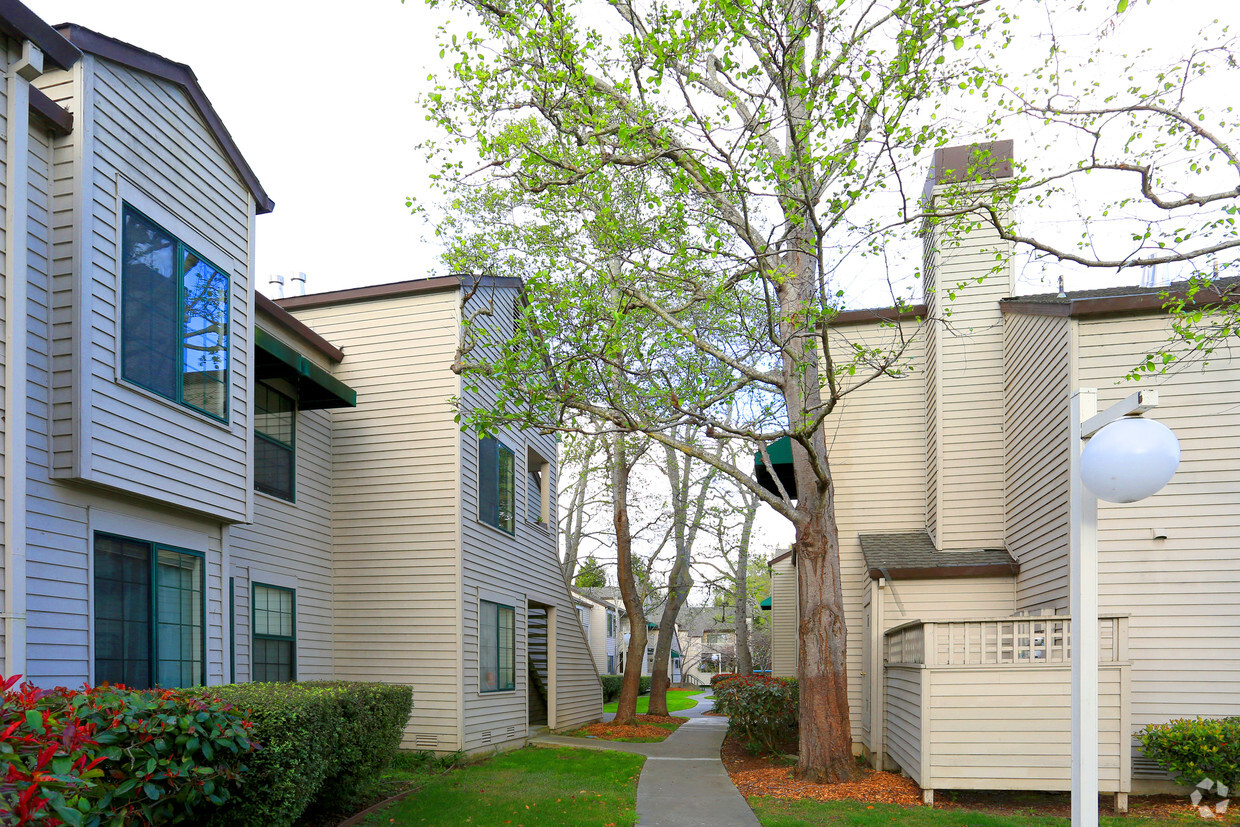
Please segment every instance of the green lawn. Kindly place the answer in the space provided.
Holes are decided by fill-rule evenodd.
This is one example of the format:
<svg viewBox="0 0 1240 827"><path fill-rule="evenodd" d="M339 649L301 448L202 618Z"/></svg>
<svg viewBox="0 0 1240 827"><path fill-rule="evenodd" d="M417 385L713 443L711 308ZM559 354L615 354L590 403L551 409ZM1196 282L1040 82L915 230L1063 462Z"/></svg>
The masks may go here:
<svg viewBox="0 0 1240 827"><path fill-rule="evenodd" d="M699 695L704 690L699 689L688 691L668 691L668 712L674 712L691 708L695 706L696 702L691 696ZM637 714L648 714L649 695L638 697L636 710ZM604 706L604 713L616 713L618 705L618 700Z"/></svg>
<svg viewBox="0 0 1240 827"><path fill-rule="evenodd" d="M645 757L625 753L570 749L527 748L506 753L429 779L421 790L370 816L364 823L370 827L421 825L523 825L529 827L560 825L596 825L614 824L620 827L635 824L636 783Z"/></svg>
<svg viewBox="0 0 1240 827"><path fill-rule="evenodd" d="M748 801L763 827L793 827L828 824L838 827L1067 827L1069 819L1046 816L1006 816L964 811L955 809L908 808L884 804L868 805L852 801L823 802L813 801L787 801L766 797L753 797ZM1201 820L1193 817L1155 819L1127 817L1100 817L1100 827L1186 827Z"/></svg>

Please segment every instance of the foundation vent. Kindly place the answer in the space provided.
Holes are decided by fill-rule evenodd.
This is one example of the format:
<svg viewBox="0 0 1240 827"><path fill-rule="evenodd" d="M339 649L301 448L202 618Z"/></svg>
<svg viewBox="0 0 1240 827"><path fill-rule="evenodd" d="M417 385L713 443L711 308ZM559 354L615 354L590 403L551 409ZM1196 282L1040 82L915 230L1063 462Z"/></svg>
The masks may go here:
<svg viewBox="0 0 1240 827"><path fill-rule="evenodd" d="M1149 780L1171 780L1170 774L1164 770L1154 760L1141 756L1134 755L1132 759L1132 776L1134 779Z"/></svg>
<svg viewBox="0 0 1240 827"><path fill-rule="evenodd" d="M492 744L492 731L486 731L480 735L480 743L485 745Z"/></svg>
<svg viewBox="0 0 1240 827"><path fill-rule="evenodd" d="M436 749L440 743L437 735L429 734L419 734L415 736L415 747L419 749Z"/></svg>

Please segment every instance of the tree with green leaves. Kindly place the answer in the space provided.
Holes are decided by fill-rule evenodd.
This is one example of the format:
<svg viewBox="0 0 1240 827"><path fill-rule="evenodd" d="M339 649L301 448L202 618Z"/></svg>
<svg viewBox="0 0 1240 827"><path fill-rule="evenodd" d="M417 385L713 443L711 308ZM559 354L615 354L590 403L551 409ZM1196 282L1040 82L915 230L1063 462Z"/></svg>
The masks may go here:
<svg viewBox="0 0 1240 827"><path fill-rule="evenodd" d="M581 588L600 588L608 586L605 570L591 553L583 563L573 582L574 586Z"/></svg>
<svg viewBox="0 0 1240 827"><path fill-rule="evenodd" d="M443 41L445 69L425 103L445 138L422 145L438 165L449 266L458 271L522 276L528 301L515 310L515 328L468 316L456 367L465 382L493 383L502 389L492 407L461 412L469 426L484 429L503 423L574 430L586 413L610 439L638 433L719 469L795 526L800 608L801 776L833 782L855 775L847 689L847 636L826 422L847 395L880 377L907 375L911 331L894 321L878 342L842 344L831 330L851 274L899 274L899 252L927 224L956 237L986 225L1033 256L1109 270L1224 253L1240 246L1231 224L1240 188L1218 180L1240 176L1229 142L1236 127L1230 113L1199 117L1191 88L1205 74L1235 66L1229 41L1203 40L1190 57L1159 74L1145 55L1128 78L1055 35L1071 16L1089 18L1088 4L1012 2L1037 12L1024 19L991 0L665 0L568 3L561 0L447 0L470 20ZM924 202L919 183L933 148L1045 128L1048 151L1029 155L1010 177L996 175L995 158L983 150L970 155L947 197ZM1056 212L1065 197L1089 199L1091 181L1117 185L1093 200L1099 218L1065 242L1058 224L1037 235L1022 228L1039 207ZM684 423L757 452L777 491L760 485L751 467L716 457L675 435ZM774 472L767 447L780 437L791 437L794 490ZM1137 227L1100 243L1095 227L1113 227L1122 210ZM1122 9L1093 21L1094 30L1116 24ZM893 286L890 303L904 310L906 296Z"/></svg>

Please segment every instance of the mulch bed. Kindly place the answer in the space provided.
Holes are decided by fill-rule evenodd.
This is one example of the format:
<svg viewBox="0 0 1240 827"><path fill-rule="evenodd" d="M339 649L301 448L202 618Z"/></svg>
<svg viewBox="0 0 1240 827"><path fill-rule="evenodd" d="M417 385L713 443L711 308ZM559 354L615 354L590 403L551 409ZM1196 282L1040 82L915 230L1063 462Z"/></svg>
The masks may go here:
<svg viewBox="0 0 1240 827"><path fill-rule="evenodd" d="M664 739L671 734L667 728L653 725L654 724L674 724L678 726L689 719L682 717L639 714L635 717L640 723L636 725L613 725L607 722L589 724L573 734L591 736L605 740L614 740L620 738L651 738Z"/></svg>
<svg viewBox="0 0 1240 827"><path fill-rule="evenodd" d="M794 778L790 760L768 755L751 755L733 738L727 737L720 755L733 782L744 797L767 796L787 800L813 799L822 801L853 800L869 804L886 803L909 807L922 806L921 790L912 780L897 774L864 769L861 780L843 784L813 784ZM1069 793L1039 793L1004 791L935 791L935 809L980 812L998 815L1029 815L1071 817L1071 799ZM1197 814L1197 810L1184 796L1129 796L1129 815L1138 818L1165 818ZM1099 812L1103 816L1115 815L1109 796L1102 796ZM1229 813L1216 822L1228 824L1240 824L1240 817Z"/></svg>
<svg viewBox="0 0 1240 827"><path fill-rule="evenodd" d="M907 778L891 773L866 770L858 781L840 784L815 784L795 778L792 774L793 767L777 757L751 755L738 743L729 736L722 750L722 759L734 783L743 796L769 796L789 800L811 799L823 801L842 800L854 800L869 803L886 803L907 806L921 805L921 793L917 785Z"/></svg>

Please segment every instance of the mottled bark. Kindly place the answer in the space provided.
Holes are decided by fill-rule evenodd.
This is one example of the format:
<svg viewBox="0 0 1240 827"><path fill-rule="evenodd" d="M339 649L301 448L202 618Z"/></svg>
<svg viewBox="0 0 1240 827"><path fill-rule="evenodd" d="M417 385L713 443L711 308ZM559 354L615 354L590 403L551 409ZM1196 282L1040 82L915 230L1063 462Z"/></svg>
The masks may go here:
<svg viewBox="0 0 1240 827"><path fill-rule="evenodd" d="M734 596L734 618L735 646L738 674L745 675L753 672L753 662L749 642L749 606L748 583L749 546L758 505L756 497L747 509L739 543Z"/></svg>
<svg viewBox="0 0 1240 827"><path fill-rule="evenodd" d="M626 653L621 690L613 724L631 724L636 722L636 705L640 692L640 678L647 638L646 621L642 604L634 581L632 553L632 538L628 508L628 493L631 468L624 434L613 435L610 456L613 503L613 519L617 546L618 566L617 579L630 628L630 639Z"/></svg>

